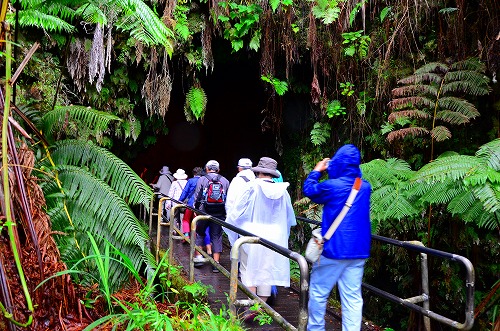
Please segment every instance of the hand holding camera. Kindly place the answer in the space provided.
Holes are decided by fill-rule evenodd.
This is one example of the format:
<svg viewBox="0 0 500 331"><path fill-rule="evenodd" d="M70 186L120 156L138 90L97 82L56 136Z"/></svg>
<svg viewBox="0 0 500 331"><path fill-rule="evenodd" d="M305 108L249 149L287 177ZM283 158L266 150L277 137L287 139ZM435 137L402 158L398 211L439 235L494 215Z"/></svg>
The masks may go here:
<svg viewBox="0 0 500 331"><path fill-rule="evenodd" d="M330 159L331 158L324 158L323 160L319 161L316 165L313 170L321 172L325 171L328 167Z"/></svg>

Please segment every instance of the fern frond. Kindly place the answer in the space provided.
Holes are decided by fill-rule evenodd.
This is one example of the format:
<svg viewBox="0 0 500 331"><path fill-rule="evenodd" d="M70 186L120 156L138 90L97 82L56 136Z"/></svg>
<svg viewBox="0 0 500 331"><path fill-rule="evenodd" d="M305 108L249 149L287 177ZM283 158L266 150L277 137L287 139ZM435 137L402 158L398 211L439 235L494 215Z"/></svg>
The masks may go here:
<svg viewBox="0 0 500 331"><path fill-rule="evenodd" d="M46 113L41 117L40 125L43 133L47 136L54 134L58 130L65 130L69 122L76 122L74 125L78 127L94 129L98 135L108 128L109 122L113 120L120 121L122 120L120 118L108 112L101 111L88 107L71 105L73 106L58 106L53 110Z"/></svg>
<svg viewBox="0 0 500 331"><path fill-rule="evenodd" d="M479 86L483 90L482 94L478 95L484 95L489 93L490 89L488 85L491 80L482 72L475 71L469 70L459 70L457 71L449 71L445 77L446 83L454 81L466 81L471 82ZM442 84L445 85L447 84Z"/></svg>
<svg viewBox="0 0 500 331"><path fill-rule="evenodd" d="M328 123L324 123L316 122L313 127L313 128L310 133L310 137L311 141L315 146L319 146L325 143L329 140L331 133L331 127Z"/></svg>
<svg viewBox="0 0 500 331"><path fill-rule="evenodd" d="M465 124L470 122L470 118L460 113L449 110L444 110L437 112L435 118L452 125L456 125ZM451 132L450 135L451 137Z"/></svg>
<svg viewBox="0 0 500 331"><path fill-rule="evenodd" d="M500 139L496 139L492 141L481 146L477 152L476 151L476 156L489 167L496 171L500 171Z"/></svg>
<svg viewBox="0 0 500 331"><path fill-rule="evenodd" d="M392 91L392 95L397 98L400 97L414 96L417 94L431 95L435 97L438 95L439 90L435 86L429 85L420 84L418 85L407 85L395 88Z"/></svg>
<svg viewBox="0 0 500 331"><path fill-rule="evenodd" d="M433 83L437 85L440 85L442 80L443 79L441 75L435 73L429 72L425 72L419 73L418 74L416 70L415 74L409 76L398 81L399 84L420 85L424 83Z"/></svg>
<svg viewBox="0 0 500 331"><path fill-rule="evenodd" d="M476 186L473 190L474 194L482 203L486 212L491 213L497 213L500 209L500 189L498 185L494 186L489 183L485 183L484 185L480 185Z"/></svg>
<svg viewBox="0 0 500 331"><path fill-rule="evenodd" d="M448 139L451 138L451 133L448 128L447 128L443 126L436 126L430 131L431 137L437 141L438 142L440 142Z"/></svg>
<svg viewBox="0 0 500 331"><path fill-rule="evenodd" d="M477 225L478 227L483 228L490 230L498 229L500 226L500 213L496 212L491 214L490 213L486 213L481 202L477 200L472 207L468 209L466 213L462 214L462 219L466 222L471 222Z"/></svg>
<svg viewBox="0 0 500 331"><path fill-rule="evenodd" d="M446 204L453 200L457 196L463 193L463 184L459 182L447 181L443 181L441 182L437 182L433 184L431 189L426 190L426 192L420 197L420 201L424 203L433 204Z"/></svg>
<svg viewBox="0 0 500 331"><path fill-rule="evenodd" d="M407 162L401 159L391 158L392 159L384 160L378 159L365 163L360 166L364 178L370 182L373 190L377 189L383 186L391 184L392 185L405 182L413 176L413 172Z"/></svg>
<svg viewBox="0 0 500 331"><path fill-rule="evenodd" d="M90 142L74 140L65 140L56 142L52 154L52 158L56 164L65 165L70 165L88 168L94 176L105 182L116 191L118 195L132 205L137 204L142 204L148 210L150 200L153 196L153 191L128 165L109 151Z"/></svg>
<svg viewBox="0 0 500 331"><path fill-rule="evenodd" d="M425 64L424 65L416 70L415 73L416 74L434 73L443 74L449 71L450 67L443 63L437 62L433 62Z"/></svg>
<svg viewBox="0 0 500 331"><path fill-rule="evenodd" d="M415 208L412 202L407 199L405 195L403 195L401 191L397 190L392 186L384 186L373 192L371 198L371 218L376 221L388 219L396 219L400 220L405 218L409 218L413 217L419 213L419 209Z"/></svg>
<svg viewBox="0 0 500 331"><path fill-rule="evenodd" d="M485 72L486 70L486 65L482 62L481 62L479 58L475 57L470 57L470 58L460 61L455 62L450 65L450 70L457 71L468 71Z"/></svg>
<svg viewBox="0 0 500 331"><path fill-rule="evenodd" d="M423 96L414 96L412 97L405 97L394 99L389 102L389 108L392 109L399 109L402 107L412 107L417 106L430 108L434 106L435 102L435 101Z"/></svg>
<svg viewBox="0 0 500 331"><path fill-rule="evenodd" d="M409 128L404 128L390 132L387 136L387 139L389 143L393 142L393 141L398 139L402 139L408 136L415 137L420 136L424 136L429 134L428 130L422 127L411 127Z"/></svg>
<svg viewBox="0 0 500 331"><path fill-rule="evenodd" d="M79 15L87 22L95 24L100 24L103 26L107 25L108 21L106 15L102 9L98 5L91 2L87 2L81 6L75 11Z"/></svg>
<svg viewBox="0 0 500 331"><path fill-rule="evenodd" d="M53 15L48 14L38 9L27 9L19 12L19 25L22 27L33 27L49 31L60 33L64 32L67 33L74 33L76 30L76 28L62 19Z"/></svg>
<svg viewBox="0 0 500 331"><path fill-rule="evenodd" d="M443 94L454 93L460 92L465 93L476 96L488 94L490 90L488 88L486 89L482 86L478 85L474 82L462 80L463 81L456 81L447 83L443 85L442 90Z"/></svg>
<svg viewBox="0 0 500 331"><path fill-rule="evenodd" d="M448 109L454 112L459 113L469 118L474 118L480 116L480 114L477 110L475 106L471 103L463 99L455 97L442 97L438 102L439 107L444 109Z"/></svg>
<svg viewBox="0 0 500 331"><path fill-rule="evenodd" d="M388 120L390 123L394 123L398 121L399 119L404 118L414 118L425 119L430 118L430 115L425 111L417 109L410 109L412 110L408 110L394 111L389 115Z"/></svg>
<svg viewBox="0 0 500 331"><path fill-rule="evenodd" d="M477 201L471 190L467 190L462 186L462 192L456 195L448 204L447 210L453 215L461 215L466 213L473 205Z"/></svg>
<svg viewBox="0 0 500 331"><path fill-rule="evenodd" d="M127 31L131 31L131 35L146 45L160 45L164 46L167 53L171 56L173 52L173 46L174 32L168 28L144 1L140 0L111 0L110 2L116 5L123 13L122 19L120 24L116 24L121 28Z"/></svg>
<svg viewBox="0 0 500 331"><path fill-rule="evenodd" d="M415 175L412 179L412 181L416 181L433 182L442 181L450 179L454 181L463 179L473 171L484 168L480 160L472 156L462 155L456 155L437 159L427 164L417 171Z"/></svg>
<svg viewBox="0 0 500 331"><path fill-rule="evenodd" d="M185 107L185 111L191 112L197 120L203 119L206 110L207 98L205 92L203 88L199 87L192 86L186 95Z"/></svg>

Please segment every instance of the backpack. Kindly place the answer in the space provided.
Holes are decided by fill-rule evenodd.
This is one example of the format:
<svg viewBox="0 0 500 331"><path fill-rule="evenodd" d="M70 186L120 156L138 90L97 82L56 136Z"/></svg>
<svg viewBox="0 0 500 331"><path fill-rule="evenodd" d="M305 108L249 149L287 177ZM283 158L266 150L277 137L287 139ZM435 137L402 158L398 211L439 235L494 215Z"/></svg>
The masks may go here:
<svg viewBox="0 0 500 331"><path fill-rule="evenodd" d="M220 181L221 175L218 175L212 178L206 175L205 177L210 181L207 186L203 188L202 203L206 212L210 214L215 213L219 214L225 212L226 193L223 186L222 182Z"/></svg>

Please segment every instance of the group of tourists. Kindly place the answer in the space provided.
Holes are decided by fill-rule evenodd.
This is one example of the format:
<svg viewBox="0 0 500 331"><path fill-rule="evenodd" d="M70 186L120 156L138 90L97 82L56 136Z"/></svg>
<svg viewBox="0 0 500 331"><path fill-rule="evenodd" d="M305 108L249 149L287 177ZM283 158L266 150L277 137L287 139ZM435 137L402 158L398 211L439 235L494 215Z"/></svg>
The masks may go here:
<svg viewBox="0 0 500 331"><path fill-rule="evenodd" d="M323 205L321 231L323 251L319 259L313 263L310 278L307 331L325 330L325 317L326 305L332 289L337 285L342 307L342 331L357 331L361 330L363 300L361 286L365 263L370 254L371 231L369 210L371 185L363 179L352 204L346 202L356 179L361 177L361 155L356 146L348 144L341 147L332 158L326 158L317 163L304 182L303 193L313 202ZM289 183L284 181L275 160L269 157L261 157L256 167L248 157L238 160L236 176L230 181L220 174L220 164L215 160L208 161L203 170L200 166L193 169L193 177L188 179L184 169L178 169L173 175L165 165L161 170L159 180L153 185L159 192L224 221L229 224L287 249L291 228L297 223L288 189ZM241 281L249 290L266 302L277 286L290 287L290 267L288 258L261 245L253 244L242 244L239 254L239 270ZM219 264L222 248L222 240L224 231L232 246L239 237L238 233L209 220L197 221L195 244L201 247L207 246L207 253ZM182 232L189 237L191 220L197 215L187 208L181 217ZM346 214L337 225L329 241L323 238L341 211ZM202 267L206 261L197 250L194 257L195 267ZM254 320L255 312L247 310L244 317L245 321ZM175 202L167 199L165 209L169 211ZM212 265L212 272L220 272L216 265ZM322 178L324 171L328 176L327 180Z"/></svg>

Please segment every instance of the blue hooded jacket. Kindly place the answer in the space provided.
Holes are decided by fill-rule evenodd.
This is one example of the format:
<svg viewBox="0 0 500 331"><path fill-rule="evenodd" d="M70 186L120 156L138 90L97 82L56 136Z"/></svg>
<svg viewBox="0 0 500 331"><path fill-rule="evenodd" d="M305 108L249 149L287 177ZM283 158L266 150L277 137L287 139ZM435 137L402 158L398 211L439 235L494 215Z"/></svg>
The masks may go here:
<svg viewBox="0 0 500 331"><path fill-rule="evenodd" d="M324 205L322 221L322 235L324 235L342 209L350 193L356 177L361 177L360 162L360 153L356 146L349 144L341 147L331 159L327 170L329 179L319 183L321 172L312 170L304 184L303 191L313 202ZM371 185L367 181L363 180L359 191L350 209L332 237L324 245L323 256L333 259L361 259L368 258L370 254L371 235L370 212L370 205Z"/></svg>

